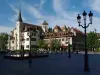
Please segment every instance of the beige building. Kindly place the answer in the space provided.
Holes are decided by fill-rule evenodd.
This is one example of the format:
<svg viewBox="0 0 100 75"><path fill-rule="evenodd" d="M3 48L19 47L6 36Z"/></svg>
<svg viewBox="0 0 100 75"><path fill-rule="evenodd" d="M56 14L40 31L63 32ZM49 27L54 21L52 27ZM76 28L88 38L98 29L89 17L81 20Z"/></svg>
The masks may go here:
<svg viewBox="0 0 100 75"><path fill-rule="evenodd" d="M68 48L68 44L70 44L72 46L73 50L83 50L84 48L84 33L83 33L79 30L75 28L71 27L73 28L66 27L65 24L63 27L59 27L57 24L53 29L52 27L52 31L45 32L44 37L44 39L49 45L51 41L55 39L60 41L62 49L63 48Z"/></svg>

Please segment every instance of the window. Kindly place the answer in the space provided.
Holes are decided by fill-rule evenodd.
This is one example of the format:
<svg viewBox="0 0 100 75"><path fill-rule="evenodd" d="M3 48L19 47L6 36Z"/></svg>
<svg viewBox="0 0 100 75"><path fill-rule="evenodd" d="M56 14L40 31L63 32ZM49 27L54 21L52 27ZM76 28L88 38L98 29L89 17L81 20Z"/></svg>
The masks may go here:
<svg viewBox="0 0 100 75"><path fill-rule="evenodd" d="M31 48L36 48L38 46L34 45L31 45Z"/></svg>
<svg viewBox="0 0 100 75"><path fill-rule="evenodd" d="M14 41L11 42L14 43Z"/></svg>
<svg viewBox="0 0 100 75"><path fill-rule="evenodd" d="M36 36L36 34L34 32L34 36Z"/></svg>
<svg viewBox="0 0 100 75"><path fill-rule="evenodd" d="M31 41L36 41L36 38L31 38Z"/></svg>
<svg viewBox="0 0 100 75"><path fill-rule="evenodd" d="M28 31L27 36L29 36L29 32Z"/></svg>
<svg viewBox="0 0 100 75"><path fill-rule="evenodd" d="M26 48L29 48L29 45L26 45Z"/></svg>
<svg viewBox="0 0 100 75"><path fill-rule="evenodd" d="M65 42L65 44L68 44L68 42Z"/></svg>
<svg viewBox="0 0 100 75"><path fill-rule="evenodd" d="M65 40L68 41L68 38Z"/></svg>
<svg viewBox="0 0 100 75"><path fill-rule="evenodd" d="M61 40L64 41L64 39Z"/></svg>
<svg viewBox="0 0 100 75"><path fill-rule="evenodd" d="M26 38L26 41L29 41L29 38Z"/></svg>

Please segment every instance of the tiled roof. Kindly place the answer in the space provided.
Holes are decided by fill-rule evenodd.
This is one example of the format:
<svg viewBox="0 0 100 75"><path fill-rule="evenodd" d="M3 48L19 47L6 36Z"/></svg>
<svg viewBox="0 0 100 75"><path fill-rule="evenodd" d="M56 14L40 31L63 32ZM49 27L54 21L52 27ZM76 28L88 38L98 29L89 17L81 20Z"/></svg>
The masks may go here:
<svg viewBox="0 0 100 75"><path fill-rule="evenodd" d="M68 28L64 25L60 28L63 29Z"/></svg>
<svg viewBox="0 0 100 75"><path fill-rule="evenodd" d="M56 29L61 30L61 28L57 25L53 28Z"/></svg>
<svg viewBox="0 0 100 75"><path fill-rule="evenodd" d="M36 25L27 23L23 23L24 26L23 31L28 31L28 28L30 28L43 31L41 27L41 26Z"/></svg>
<svg viewBox="0 0 100 75"><path fill-rule="evenodd" d="M45 33L44 38L56 38L54 37L58 38L71 36L74 36L72 32L62 32L64 31L55 33L51 32Z"/></svg>
<svg viewBox="0 0 100 75"><path fill-rule="evenodd" d="M74 27L70 28L73 29L76 33L85 34L83 32L76 28L72 28Z"/></svg>

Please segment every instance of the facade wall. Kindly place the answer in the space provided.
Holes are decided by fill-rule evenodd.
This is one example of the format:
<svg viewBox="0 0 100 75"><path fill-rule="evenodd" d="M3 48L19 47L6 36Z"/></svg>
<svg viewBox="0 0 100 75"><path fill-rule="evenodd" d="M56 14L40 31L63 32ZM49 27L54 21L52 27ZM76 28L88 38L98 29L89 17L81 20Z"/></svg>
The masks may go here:
<svg viewBox="0 0 100 75"><path fill-rule="evenodd" d="M72 37L63 37L59 38L52 38L44 39L48 44L50 41L55 39L60 41L61 45L68 46L68 43L72 45Z"/></svg>
<svg viewBox="0 0 100 75"><path fill-rule="evenodd" d="M13 31L13 32L12 36L15 37L13 39L9 41L10 45L9 49L10 48L12 50L17 50L15 49L20 50L21 48L21 46L23 46L25 50L29 50L30 48L30 39L28 35L30 33L28 31L22 32L21 32L24 26L23 23L19 22L16 23L16 27ZM79 49L84 47L84 39L83 34L77 33L75 33L77 32L72 29L71 32L75 35L71 36L73 35L70 36L71 33L67 34L69 35L65 37L64 35L60 35L59 39L58 37L51 37L44 39L47 43L50 43L51 40L56 39L60 41L61 43L61 45L68 46L68 43L73 46L74 49ZM37 47L38 41L40 38L40 31L38 30L37 29L35 33L33 30L32 34L34 35L30 38L33 38L33 41L31 41L31 45L34 46L33 49L36 45ZM41 26L44 31L44 32L48 31L48 25L41 25ZM54 30L58 33L59 33L59 30ZM24 40L23 41L21 40L22 36ZM64 29L62 32L66 32Z"/></svg>
<svg viewBox="0 0 100 75"><path fill-rule="evenodd" d="M30 48L30 38L28 35L29 32L24 32L24 49L29 50ZM32 38L37 40L32 41L34 40L31 40L31 45L36 46L37 46L38 40L39 38L38 33L34 32L33 31L33 36L30 37ZM28 44L29 47L27 47ZM34 34L35 34L35 35L34 36ZM28 40L27 41L27 39L28 39Z"/></svg>

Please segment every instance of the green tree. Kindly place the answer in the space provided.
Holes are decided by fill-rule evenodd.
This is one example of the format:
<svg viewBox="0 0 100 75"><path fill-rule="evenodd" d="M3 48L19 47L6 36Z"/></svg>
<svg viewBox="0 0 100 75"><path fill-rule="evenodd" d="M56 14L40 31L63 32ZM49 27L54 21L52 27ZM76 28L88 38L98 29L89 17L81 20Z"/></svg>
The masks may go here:
<svg viewBox="0 0 100 75"><path fill-rule="evenodd" d="M60 46L60 40L59 42L56 38L55 40L52 40L50 45L52 50L59 50Z"/></svg>
<svg viewBox="0 0 100 75"><path fill-rule="evenodd" d="M6 33L0 33L0 49L4 50L5 49L7 48L7 45L8 41L7 43L8 39L8 34Z"/></svg>
<svg viewBox="0 0 100 75"><path fill-rule="evenodd" d="M55 45L55 47L58 51L59 49L61 45L60 46L60 41L56 39L55 41L54 39L55 43L54 41Z"/></svg>
<svg viewBox="0 0 100 75"><path fill-rule="evenodd" d="M94 49L98 48L99 44L99 42L97 34L95 32L91 32L89 33L88 33L87 37L87 41L88 47L90 50L94 50Z"/></svg>
<svg viewBox="0 0 100 75"><path fill-rule="evenodd" d="M38 47L41 48L47 49L48 48L48 44L43 40L39 40L38 43Z"/></svg>
<svg viewBox="0 0 100 75"><path fill-rule="evenodd" d="M48 30L50 32L52 32L52 28L49 27Z"/></svg>
<svg viewBox="0 0 100 75"><path fill-rule="evenodd" d="M44 42L44 40L38 40L38 46L39 48L43 48Z"/></svg>

